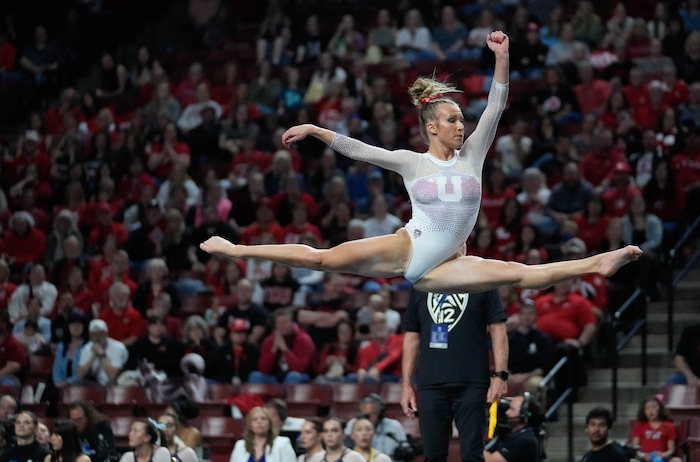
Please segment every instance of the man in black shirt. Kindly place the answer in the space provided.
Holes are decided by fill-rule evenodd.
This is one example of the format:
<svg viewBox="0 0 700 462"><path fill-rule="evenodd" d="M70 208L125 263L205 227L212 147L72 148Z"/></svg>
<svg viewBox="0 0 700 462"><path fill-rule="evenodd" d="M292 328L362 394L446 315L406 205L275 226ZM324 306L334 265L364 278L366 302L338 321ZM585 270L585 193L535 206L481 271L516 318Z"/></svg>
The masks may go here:
<svg viewBox="0 0 700 462"><path fill-rule="evenodd" d="M681 337L675 351L674 363L677 369L675 373L666 380L668 384L700 385L700 323L696 323L686 327L682 332Z"/></svg>
<svg viewBox="0 0 700 462"><path fill-rule="evenodd" d="M630 458L624 449L618 444L609 439L609 432L612 427L612 415L608 409L598 407L591 410L588 414L586 420L586 433L591 443L591 449L582 457L581 462L629 462Z"/></svg>
<svg viewBox="0 0 700 462"><path fill-rule="evenodd" d="M402 408L406 415L416 417L420 411L420 427L426 462L443 462L447 460L453 418L459 432L462 460L474 462L483 461L483 437L486 421L484 408L486 403L499 399L506 391L508 348L505 324L506 317L497 290L470 294L437 294L421 292L413 289L404 321ZM487 327L493 344L495 371L490 378ZM414 374L417 370L415 385L419 393L417 400L414 387Z"/></svg>
<svg viewBox="0 0 700 462"><path fill-rule="evenodd" d="M508 432L497 436L488 443L484 451L484 458L486 462L538 462L540 459L539 426L541 422L541 411L539 406L528 392L521 396L517 396L508 400L508 407L504 414L507 419Z"/></svg>
<svg viewBox="0 0 700 462"><path fill-rule="evenodd" d="M16 438L16 442L2 453L0 457L0 462L23 461L42 461L49 453L48 449L43 446L36 441L36 432L38 424L38 419L32 412L24 411L18 414L15 421L14 427Z"/></svg>
<svg viewBox="0 0 700 462"><path fill-rule="evenodd" d="M260 346L264 335L266 334L268 326L269 314L263 307L253 302L252 299L254 292L254 283L247 279L240 279L236 285L236 289L237 303L229 307L219 318L215 334L216 340L219 345L223 345L226 341L227 334L230 326L234 319L244 319L248 325L248 332L247 342L256 345Z"/></svg>

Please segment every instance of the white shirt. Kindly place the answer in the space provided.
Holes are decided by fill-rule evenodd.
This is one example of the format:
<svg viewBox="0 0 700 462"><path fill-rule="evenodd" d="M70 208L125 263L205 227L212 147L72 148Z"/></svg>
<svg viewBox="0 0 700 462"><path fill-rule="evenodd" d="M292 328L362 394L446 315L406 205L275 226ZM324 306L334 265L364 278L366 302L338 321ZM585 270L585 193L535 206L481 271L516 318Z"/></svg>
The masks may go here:
<svg viewBox="0 0 700 462"><path fill-rule="evenodd" d="M110 381L109 377L99 361L93 361L94 356L92 352L93 342L89 341L82 349L79 361L79 367L85 366L92 361L92 366L90 374L96 377L97 381L102 385L107 385ZM121 369L128 359L128 350L122 342L115 340L111 338L107 338L107 345L105 349L105 355L112 365L114 367Z"/></svg>
<svg viewBox="0 0 700 462"><path fill-rule="evenodd" d="M364 237L367 238L391 234L395 233L397 229L401 228L404 224L402 220L391 214L387 214L381 221L374 217L371 217L365 220L363 224L364 230Z"/></svg>
<svg viewBox="0 0 700 462"><path fill-rule="evenodd" d="M51 282L43 281L40 285L32 287L32 292L34 296L39 298L41 302L41 308L40 315L47 317L51 316L57 296L57 288ZM25 283L20 285L13 294L8 304L8 310L12 323L27 316L26 308L26 304L29 298L29 285Z"/></svg>
<svg viewBox="0 0 700 462"><path fill-rule="evenodd" d="M361 454L351 449L346 448L341 458L342 462L367 462ZM304 462L337 462L335 461L326 461L327 452L325 450L316 453L309 458L304 460Z"/></svg>
<svg viewBox="0 0 700 462"><path fill-rule="evenodd" d="M432 40L430 32L427 27L419 27L413 32L412 32L406 28L402 28L397 32L396 39L396 47L408 46L422 50L431 50Z"/></svg>
<svg viewBox="0 0 700 462"><path fill-rule="evenodd" d="M265 452L265 462L296 462L296 455L293 449L289 438L282 436L277 436L274 441L272 447L266 447ZM249 462L250 455L245 448L245 439L241 439L236 442L230 458L230 462Z"/></svg>
<svg viewBox="0 0 700 462"><path fill-rule="evenodd" d="M163 447L159 447L154 450L150 459L150 462L172 462L171 454L167 448ZM121 458L120 457L120 462L135 462L136 460L134 451L130 451L123 454Z"/></svg>
<svg viewBox="0 0 700 462"><path fill-rule="evenodd" d="M500 155L502 170L508 176L520 177L522 173L523 167L521 162L516 153L516 146L512 135L508 134L500 137L496 140L495 147L495 151ZM532 138L523 135L520 139L520 145L519 147L525 157L530 153L532 145Z"/></svg>
<svg viewBox="0 0 700 462"><path fill-rule="evenodd" d="M185 131L189 131L199 126L202 122L201 111L206 107L211 107L215 112L215 117L218 121L222 114L222 108L216 101L210 100L203 103L195 103L187 106L178 120L177 124L179 128Z"/></svg>

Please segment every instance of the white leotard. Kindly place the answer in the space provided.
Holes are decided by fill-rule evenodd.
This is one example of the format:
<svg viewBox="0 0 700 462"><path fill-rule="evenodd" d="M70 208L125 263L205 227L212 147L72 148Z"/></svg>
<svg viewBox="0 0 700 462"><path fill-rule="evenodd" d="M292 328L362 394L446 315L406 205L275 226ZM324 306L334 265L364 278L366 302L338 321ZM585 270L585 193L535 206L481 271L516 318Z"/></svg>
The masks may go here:
<svg viewBox="0 0 700 462"><path fill-rule="evenodd" d="M422 154L407 150L388 151L342 135L336 135L331 145L334 150L353 159L368 162L402 175L412 206L412 217L405 227L412 241L412 256L404 272L405 278L414 283L429 271L457 253L474 228L480 209L483 165L490 145L493 141L501 114L505 108L509 85L492 82L487 106L475 129L452 159L448 161L442 161L428 153Z"/></svg>

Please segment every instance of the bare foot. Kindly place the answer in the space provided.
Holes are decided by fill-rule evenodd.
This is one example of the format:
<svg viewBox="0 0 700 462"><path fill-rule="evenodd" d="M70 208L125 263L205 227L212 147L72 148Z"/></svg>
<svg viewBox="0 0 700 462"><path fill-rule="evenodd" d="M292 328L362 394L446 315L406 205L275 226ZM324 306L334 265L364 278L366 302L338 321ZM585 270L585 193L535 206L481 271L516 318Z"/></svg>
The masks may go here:
<svg viewBox="0 0 700 462"><path fill-rule="evenodd" d="M234 257L233 252L236 246L229 241L218 236L213 236L204 242L200 244L200 249L208 253L213 254L218 254L231 257Z"/></svg>
<svg viewBox="0 0 700 462"><path fill-rule="evenodd" d="M601 255L602 257L598 272L605 277L609 277L616 273L622 266L639 259L643 252L640 248L636 246L629 245L624 248L613 251L607 252Z"/></svg>

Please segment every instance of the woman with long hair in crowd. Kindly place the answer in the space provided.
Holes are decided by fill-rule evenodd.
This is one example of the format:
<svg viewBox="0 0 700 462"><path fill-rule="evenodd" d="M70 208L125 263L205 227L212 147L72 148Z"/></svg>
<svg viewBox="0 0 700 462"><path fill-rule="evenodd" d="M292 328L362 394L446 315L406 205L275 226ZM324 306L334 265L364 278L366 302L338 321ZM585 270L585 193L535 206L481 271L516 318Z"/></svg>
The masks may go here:
<svg viewBox="0 0 700 462"><path fill-rule="evenodd" d="M251 409L247 416L244 437L236 442L229 462L296 462L296 455L293 449L289 438L278 435L278 431L274 428L271 417L266 409L258 406Z"/></svg>
<svg viewBox="0 0 700 462"><path fill-rule="evenodd" d="M393 234L346 242L330 249L317 249L302 245L235 245L217 235L200 244L202 250L235 258L262 258L294 267L303 267L326 271L358 274L371 277L393 277L403 275L419 290L437 292L468 292L488 290L506 284L532 288L546 287L565 279L596 272L606 276L612 275L622 266L640 257L641 250L633 246L584 259L533 266L469 256L457 256L458 251L471 233L477 220L481 197L482 171L487 152L493 140L500 115L504 111L508 90L508 38L502 31L495 31L487 35L486 44L496 55L495 72L487 106L474 131L465 141L463 115L460 107L445 95L456 90L452 87L428 78L418 78L409 91L415 106L419 108L420 130L429 142L428 153L422 154L406 150L388 151L310 124L291 127L283 136L284 143L288 146L309 136L315 137L351 158L372 163L401 175L412 199L413 216L407 225Z"/></svg>
<svg viewBox="0 0 700 462"><path fill-rule="evenodd" d="M44 462L90 462L91 460L88 456L83 453L75 424L70 419L59 419L53 423L49 440L51 452L44 460Z"/></svg>
<svg viewBox="0 0 700 462"><path fill-rule="evenodd" d="M669 417L662 401L656 395L643 400L640 404L637 416L637 422L632 431L630 443L635 446L639 446L639 450L642 454L640 460L651 461L659 457L665 461L674 462L681 462L681 458L675 457L677 440L676 429Z"/></svg>
<svg viewBox="0 0 700 462"><path fill-rule="evenodd" d="M305 452L298 457L297 462L306 462L316 454L322 453L324 449L321 436L323 432L323 422L317 417L312 417L305 419L301 427L299 438L302 446Z"/></svg>
<svg viewBox="0 0 700 462"><path fill-rule="evenodd" d="M345 422L337 417L330 417L323 424L323 431L322 436L324 447L324 451L312 458L311 462L367 462L361 454L345 446L344 441L345 433L344 435Z"/></svg>

